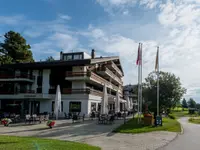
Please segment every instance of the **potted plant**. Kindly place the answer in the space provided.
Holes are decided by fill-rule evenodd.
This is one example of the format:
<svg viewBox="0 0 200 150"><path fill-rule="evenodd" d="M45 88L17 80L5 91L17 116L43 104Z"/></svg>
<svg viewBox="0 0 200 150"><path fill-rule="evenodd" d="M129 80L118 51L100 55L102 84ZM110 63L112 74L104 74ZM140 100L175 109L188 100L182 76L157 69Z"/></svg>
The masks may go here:
<svg viewBox="0 0 200 150"><path fill-rule="evenodd" d="M1 123L5 126L9 126L9 124L13 121L11 119L7 118L3 118L1 121Z"/></svg>
<svg viewBox="0 0 200 150"><path fill-rule="evenodd" d="M50 129L51 128L55 125L55 121L51 120L48 120L47 123L47 127L48 125Z"/></svg>

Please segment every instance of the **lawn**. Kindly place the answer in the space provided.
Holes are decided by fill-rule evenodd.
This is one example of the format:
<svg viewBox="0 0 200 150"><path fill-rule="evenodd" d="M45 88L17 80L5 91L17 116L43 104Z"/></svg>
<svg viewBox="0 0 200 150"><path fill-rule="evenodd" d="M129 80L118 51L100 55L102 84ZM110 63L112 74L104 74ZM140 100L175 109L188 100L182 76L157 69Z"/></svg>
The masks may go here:
<svg viewBox="0 0 200 150"><path fill-rule="evenodd" d="M176 118L185 117L193 117L198 116L198 113L193 114L189 114L188 111L171 111L171 112Z"/></svg>
<svg viewBox="0 0 200 150"><path fill-rule="evenodd" d="M88 144L74 143L76 142L63 141L47 139L43 139L30 137L24 137L6 136L2 136L1 134L0 139L0 150L38 150L100 150L100 148L87 145Z"/></svg>
<svg viewBox="0 0 200 150"><path fill-rule="evenodd" d="M192 117L191 119L190 117L188 121L191 123L198 124L200 124L200 117Z"/></svg>
<svg viewBox="0 0 200 150"><path fill-rule="evenodd" d="M156 131L164 131L177 132L181 132L181 128L180 123L176 120L175 119L163 118L163 126L155 127L149 126L145 126L141 124L138 124L137 122L137 118L136 118L129 120L127 123L114 130L113 132L126 133L140 133Z"/></svg>

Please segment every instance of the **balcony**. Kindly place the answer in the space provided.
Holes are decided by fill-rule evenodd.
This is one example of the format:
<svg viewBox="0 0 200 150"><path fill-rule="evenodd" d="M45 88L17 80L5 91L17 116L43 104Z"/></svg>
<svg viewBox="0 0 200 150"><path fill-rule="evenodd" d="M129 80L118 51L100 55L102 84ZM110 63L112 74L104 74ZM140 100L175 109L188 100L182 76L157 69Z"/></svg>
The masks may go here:
<svg viewBox="0 0 200 150"><path fill-rule="evenodd" d="M91 73L90 80L92 80L94 82L98 83L102 85L106 84L108 88L112 89L116 91L118 90L118 87L111 83L105 79L96 74L92 72Z"/></svg>
<svg viewBox="0 0 200 150"><path fill-rule="evenodd" d="M121 76L122 78L123 74L122 72L115 63L111 61L110 63L109 61L107 67L113 71L117 71L116 72L120 78Z"/></svg>
<svg viewBox="0 0 200 150"><path fill-rule="evenodd" d="M66 72L66 78L64 79L69 80L85 80L91 82L93 82L99 85L103 85L105 84L110 88L116 91L118 90L118 87L111 83L105 79L101 77L93 72L92 72L86 71L88 72Z"/></svg>
<svg viewBox="0 0 200 150"><path fill-rule="evenodd" d="M63 88L62 90L62 94L89 94L90 93L90 89L84 88L86 89L75 89Z"/></svg>
<svg viewBox="0 0 200 150"><path fill-rule="evenodd" d="M21 89L17 91L1 90L0 91L0 95L10 95L23 94L21 93L26 94L32 94L36 92L33 90L26 90L22 89L24 90Z"/></svg>
<svg viewBox="0 0 200 150"><path fill-rule="evenodd" d="M64 79L68 80L72 80L70 81L75 80L87 80L89 76L88 72L75 72L67 71L66 74L66 78Z"/></svg>
<svg viewBox="0 0 200 150"><path fill-rule="evenodd" d="M101 75L106 76L109 78L111 78L111 82L113 82L113 81L118 84L122 85L123 83L121 79L109 69L105 66L100 68L97 70L97 73Z"/></svg>
<svg viewBox="0 0 200 150"><path fill-rule="evenodd" d="M27 74L12 74L4 73L0 73L0 81L21 81L34 82L35 78L35 76Z"/></svg>

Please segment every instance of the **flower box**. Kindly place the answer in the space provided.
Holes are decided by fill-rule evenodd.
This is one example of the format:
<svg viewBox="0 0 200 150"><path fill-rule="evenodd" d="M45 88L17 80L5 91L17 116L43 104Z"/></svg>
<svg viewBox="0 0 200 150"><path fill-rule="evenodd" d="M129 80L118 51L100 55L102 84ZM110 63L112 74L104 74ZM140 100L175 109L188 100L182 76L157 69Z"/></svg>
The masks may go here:
<svg viewBox="0 0 200 150"><path fill-rule="evenodd" d="M144 120L143 118L144 122L144 125L151 126L149 125L153 125L153 116L150 114L144 114Z"/></svg>
<svg viewBox="0 0 200 150"><path fill-rule="evenodd" d="M55 121L51 120L48 120L47 123L47 127L48 125L50 129L51 128L55 125Z"/></svg>
<svg viewBox="0 0 200 150"><path fill-rule="evenodd" d="M12 121L12 120L8 118L5 118L1 120L1 124L3 124L5 126L9 126L9 125Z"/></svg>

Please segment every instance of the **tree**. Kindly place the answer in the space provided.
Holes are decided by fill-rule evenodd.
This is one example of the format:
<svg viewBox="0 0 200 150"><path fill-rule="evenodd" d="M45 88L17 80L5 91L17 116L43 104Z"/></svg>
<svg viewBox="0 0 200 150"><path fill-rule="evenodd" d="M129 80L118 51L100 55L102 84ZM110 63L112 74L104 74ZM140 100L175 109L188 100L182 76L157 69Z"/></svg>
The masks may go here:
<svg viewBox="0 0 200 150"><path fill-rule="evenodd" d="M0 61L1 64L12 63L32 62L34 61L33 58L31 50L31 46L27 44L26 45L26 41L19 33L12 31L8 31L10 32L5 33L4 37L5 39L3 43L0 43L0 54L1 52Z"/></svg>
<svg viewBox="0 0 200 150"><path fill-rule="evenodd" d="M55 61L55 59L51 56L49 57L45 60L50 62L51 61Z"/></svg>
<svg viewBox="0 0 200 150"><path fill-rule="evenodd" d="M196 105L197 110L198 109L200 109L200 104L198 102Z"/></svg>
<svg viewBox="0 0 200 150"><path fill-rule="evenodd" d="M190 98L187 103L188 103L188 107L191 108L196 108L196 103L193 98Z"/></svg>
<svg viewBox="0 0 200 150"><path fill-rule="evenodd" d="M182 107L184 108L188 108L187 102L185 98L183 98L182 103Z"/></svg>
<svg viewBox="0 0 200 150"><path fill-rule="evenodd" d="M159 101L160 111L163 110L167 111L169 109L173 107L175 107L178 102L186 92L186 89L181 86L180 78L177 77L173 74L168 72L164 72L160 71L159 74ZM156 72L151 72L145 80L145 82L143 85L143 94L146 104L147 102L150 104L149 107L150 110L156 112L157 106L157 75L154 73Z"/></svg>

